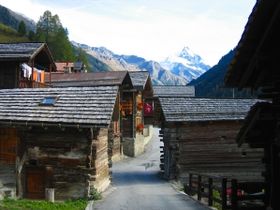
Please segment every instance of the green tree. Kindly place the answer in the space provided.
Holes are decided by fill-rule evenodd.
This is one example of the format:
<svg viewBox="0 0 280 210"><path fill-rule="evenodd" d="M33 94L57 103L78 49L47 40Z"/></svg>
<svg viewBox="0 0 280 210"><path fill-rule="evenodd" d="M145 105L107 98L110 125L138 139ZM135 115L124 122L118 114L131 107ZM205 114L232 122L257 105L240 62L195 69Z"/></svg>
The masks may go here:
<svg viewBox="0 0 280 210"><path fill-rule="evenodd" d="M26 34L26 26L24 22L22 21L20 21L18 28L18 34L21 36L25 36Z"/></svg>
<svg viewBox="0 0 280 210"><path fill-rule="evenodd" d="M81 61L83 62L85 66L88 71L92 71L90 67L87 54L82 48L78 48L77 53L76 59L77 61Z"/></svg>
<svg viewBox="0 0 280 210"><path fill-rule="evenodd" d="M30 41L35 41L36 39L34 31L30 30L28 34L28 37Z"/></svg>
<svg viewBox="0 0 280 210"><path fill-rule="evenodd" d="M70 42L68 37L68 33L67 29L63 28L58 15L52 15L50 11L45 11L43 15L44 16L41 16L36 26L36 34L35 36L37 41L46 42L52 53L55 60L60 61L73 61L75 58L74 54L74 50Z"/></svg>

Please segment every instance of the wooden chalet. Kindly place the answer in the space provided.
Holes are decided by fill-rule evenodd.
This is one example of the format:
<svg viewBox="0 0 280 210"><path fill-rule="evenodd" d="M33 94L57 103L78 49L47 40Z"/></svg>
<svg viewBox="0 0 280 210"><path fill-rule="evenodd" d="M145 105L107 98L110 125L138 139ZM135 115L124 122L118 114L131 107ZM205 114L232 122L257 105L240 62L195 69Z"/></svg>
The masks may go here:
<svg viewBox="0 0 280 210"><path fill-rule="evenodd" d="M55 199L67 199L85 197L89 196L94 188L100 191L104 190L110 183L110 178L108 156L108 146L109 130L112 119L117 109L118 86L102 86L98 87L41 88L15 89L0 90L0 194L11 196L15 195L20 198L45 199L45 189L52 188L55 192Z"/></svg>
<svg viewBox="0 0 280 210"><path fill-rule="evenodd" d="M124 91L123 96L121 100L121 110L123 117L123 136L124 154L134 157L144 152L145 146L150 138L152 134L152 124L150 120L148 120L152 118L154 109L153 102L152 98L153 94L152 82L148 71L130 71L129 74L131 78L133 86L133 89L131 90Z"/></svg>
<svg viewBox="0 0 280 210"><path fill-rule="evenodd" d="M122 131L125 126L123 124L123 119L121 114L120 116L120 99L123 97L124 91L133 90L132 82L129 75L127 71L113 71L109 72L105 72L85 73L56 73L52 74L52 80L51 87L84 87L107 86L119 86L119 91L117 101L118 106L113 116L109 131L110 135L109 140L109 157L112 161L116 161L121 159L123 154L123 147L121 139L122 137Z"/></svg>
<svg viewBox="0 0 280 210"><path fill-rule="evenodd" d="M262 149L251 149L245 144L239 149L235 143L235 138L250 107L254 105L257 100L247 99L215 99L201 98L179 97L174 96L172 97L159 97L160 102L163 112L164 121L162 125L161 132L162 140L164 144L163 149L163 155L161 158L162 163L161 167L164 173L164 177L168 179L177 179L186 184L190 173L194 173L231 178L236 178L239 180L262 180L259 172L263 169L260 158L263 154Z"/></svg>
<svg viewBox="0 0 280 210"><path fill-rule="evenodd" d="M50 51L45 43L0 43L0 89L13 88L26 88L41 87L45 87L45 79L48 78L51 80L51 72L57 70Z"/></svg>
<svg viewBox="0 0 280 210"><path fill-rule="evenodd" d="M56 67L57 71L57 73L70 73L74 72L74 63L72 62L55 62Z"/></svg>
<svg viewBox="0 0 280 210"><path fill-rule="evenodd" d="M279 210L280 206L279 200L280 196L280 140L279 135L280 131L279 127L280 117L280 83L279 60L280 32L279 28L280 22L280 2L276 0L267 1L263 0L258 0L249 18L245 29L236 49L235 55L228 69L225 79L225 84L230 87L238 87L239 89L250 88L254 90L258 90L259 98L270 100L272 102L259 103L252 107L238 136L237 141L240 146L246 143L255 148L264 148L264 157L262 159L266 166L263 175L266 181L265 194L265 205L268 209Z"/></svg>
<svg viewBox="0 0 280 210"><path fill-rule="evenodd" d="M160 127L163 120L162 117L162 111L159 100L159 97L172 97L176 96L177 97L195 97L195 87L193 86L173 85L156 85L158 86L153 86L154 94L153 98L154 104L154 108L153 125Z"/></svg>

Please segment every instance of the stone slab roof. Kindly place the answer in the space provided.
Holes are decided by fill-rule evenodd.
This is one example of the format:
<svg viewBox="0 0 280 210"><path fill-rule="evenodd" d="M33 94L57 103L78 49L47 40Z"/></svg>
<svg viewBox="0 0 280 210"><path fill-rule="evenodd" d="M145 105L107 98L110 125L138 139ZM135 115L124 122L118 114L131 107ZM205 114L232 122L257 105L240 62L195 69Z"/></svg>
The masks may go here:
<svg viewBox="0 0 280 210"><path fill-rule="evenodd" d="M147 82L149 78L149 72L145 71L130 71L129 74L131 78L133 86L135 87L133 88L139 89L139 88L143 90L144 89Z"/></svg>
<svg viewBox="0 0 280 210"><path fill-rule="evenodd" d="M28 60L32 57L46 45L43 43L0 43L0 60Z"/></svg>
<svg viewBox="0 0 280 210"><path fill-rule="evenodd" d="M163 111L164 117L167 122L184 122L207 121L234 120L243 120L246 116L251 107L258 101L254 99L218 99L200 98L178 97L160 97L159 99Z"/></svg>
<svg viewBox="0 0 280 210"><path fill-rule="evenodd" d="M176 96L187 97L194 97L195 95L195 87L193 86L166 86L160 85L162 86L153 86L154 94L155 97L172 97Z"/></svg>
<svg viewBox="0 0 280 210"><path fill-rule="evenodd" d="M128 75L127 71L112 71L108 72L104 72L84 73L53 73L51 77L51 85L54 87L76 87L87 86L118 85L122 85L125 80L132 86L131 80ZM48 82L50 81L45 81Z"/></svg>
<svg viewBox="0 0 280 210"><path fill-rule="evenodd" d="M80 126L90 126L104 127L109 125L112 115L118 91L118 86L100 86L98 87L80 87L58 88L13 89L6 89L0 90L0 124L18 124L16 123L31 124L45 123L52 124L62 124ZM56 102L52 105L43 105L42 102L46 97L56 97Z"/></svg>

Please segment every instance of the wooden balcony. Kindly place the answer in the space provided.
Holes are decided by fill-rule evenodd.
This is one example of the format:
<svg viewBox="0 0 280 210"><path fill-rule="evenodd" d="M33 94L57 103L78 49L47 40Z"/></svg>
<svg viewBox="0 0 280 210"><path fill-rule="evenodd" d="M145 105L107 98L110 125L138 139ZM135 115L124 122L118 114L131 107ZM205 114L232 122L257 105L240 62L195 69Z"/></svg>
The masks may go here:
<svg viewBox="0 0 280 210"><path fill-rule="evenodd" d="M47 84L34 81L31 80L21 79L19 83L19 88L43 88L50 87Z"/></svg>

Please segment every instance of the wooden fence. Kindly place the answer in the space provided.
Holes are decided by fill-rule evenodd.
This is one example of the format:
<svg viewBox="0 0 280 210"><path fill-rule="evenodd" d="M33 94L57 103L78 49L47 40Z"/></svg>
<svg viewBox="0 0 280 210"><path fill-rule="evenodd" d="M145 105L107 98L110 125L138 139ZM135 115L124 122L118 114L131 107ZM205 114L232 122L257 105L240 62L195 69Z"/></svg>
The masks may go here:
<svg viewBox="0 0 280 210"><path fill-rule="evenodd" d="M207 201L208 206L213 206L214 202L219 204L222 210L265 210L264 203L265 195L264 191L265 187L263 182L240 182L236 179L229 179L222 177L205 175L193 173L189 173L189 180L188 184L184 186L184 190L188 195L196 196L198 201Z"/></svg>

